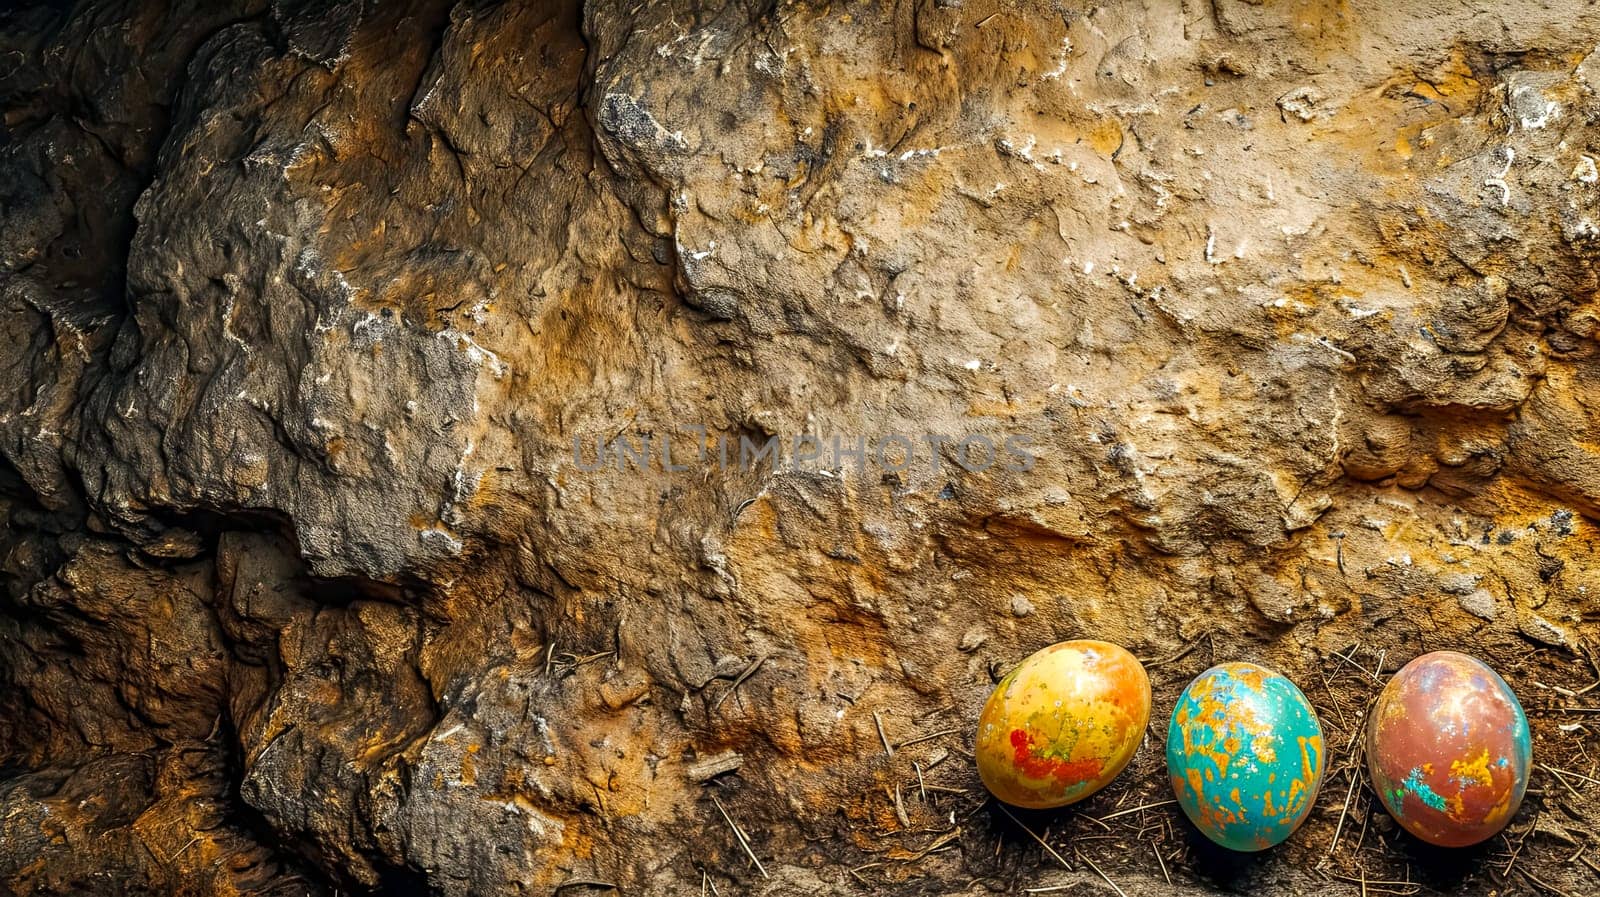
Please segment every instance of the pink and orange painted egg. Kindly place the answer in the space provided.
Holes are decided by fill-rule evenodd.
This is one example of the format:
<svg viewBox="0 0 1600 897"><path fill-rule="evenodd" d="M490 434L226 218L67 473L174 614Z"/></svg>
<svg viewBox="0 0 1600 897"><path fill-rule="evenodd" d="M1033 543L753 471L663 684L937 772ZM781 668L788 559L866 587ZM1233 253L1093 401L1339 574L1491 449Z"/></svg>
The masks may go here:
<svg viewBox="0 0 1600 897"><path fill-rule="evenodd" d="M1414 836L1437 846L1458 847L1476 844L1500 832L1516 812L1526 791L1531 759L1531 740L1527 719L1513 691L1501 677L1481 661L1458 652L1442 651L1419 656L1397 672L1380 694L1369 716L1366 747L1372 784L1391 815Z"/></svg>
<svg viewBox="0 0 1600 897"><path fill-rule="evenodd" d="M1147 674L1137 659L1122 647L1102 641L1080 640L1057 643L1030 656L1002 679L988 699L979 717L975 754L980 777L988 789L1002 801L1020 807L1036 809L1060 807L1082 800L1105 786L1127 766L1142 741L1150 713L1151 691Z"/></svg>

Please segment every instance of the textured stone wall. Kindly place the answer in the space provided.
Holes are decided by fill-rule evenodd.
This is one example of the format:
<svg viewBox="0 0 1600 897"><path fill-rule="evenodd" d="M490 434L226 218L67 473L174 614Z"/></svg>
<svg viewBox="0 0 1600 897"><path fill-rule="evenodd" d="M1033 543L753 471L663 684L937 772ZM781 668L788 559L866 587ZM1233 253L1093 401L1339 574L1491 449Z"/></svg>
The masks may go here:
<svg viewBox="0 0 1600 897"><path fill-rule="evenodd" d="M0 890L21 894L682 893L970 893L1071 885L1087 893L1590 893L1600 885L1593 704L1600 617L1600 282L1600 16L1582 0L1152 0L1104 4L917 0L890 4L127 2L0 13L0 509ZM1289 846L1249 861L1220 856L1188 837L1162 773L1159 724L1120 783L1074 812L1012 816L985 800L969 757L972 719L997 674L1036 648L1075 635L1118 640L1150 663L1160 721L1187 679L1221 658L1267 662L1298 680L1317 706L1334 752L1320 807ZM1422 650L1451 647L1496 663L1531 710L1539 768L1530 801L1507 834L1467 856L1430 854L1400 838L1363 786L1353 737L1382 676ZM913 463L713 463L719 446L803 436L919 440ZM595 446L666 437L684 470L595 463ZM961 463L964 436L1032 446L1029 470Z"/></svg>

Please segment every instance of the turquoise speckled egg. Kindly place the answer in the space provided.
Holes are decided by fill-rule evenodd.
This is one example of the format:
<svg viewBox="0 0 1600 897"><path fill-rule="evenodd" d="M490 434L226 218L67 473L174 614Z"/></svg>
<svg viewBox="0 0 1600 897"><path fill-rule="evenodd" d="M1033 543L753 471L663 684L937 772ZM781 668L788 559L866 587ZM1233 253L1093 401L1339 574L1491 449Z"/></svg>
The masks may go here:
<svg viewBox="0 0 1600 897"><path fill-rule="evenodd" d="M1180 696L1168 728L1167 763L1171 783L1181 807L1201 832L1220 845L1238 851L1261 851L1284 841L1307 817L1320 788L1326 763L1322 729L1313 708L1298 687L1282 675L1255 664L1236 662L1217 665L1196 678Z"/></svg>

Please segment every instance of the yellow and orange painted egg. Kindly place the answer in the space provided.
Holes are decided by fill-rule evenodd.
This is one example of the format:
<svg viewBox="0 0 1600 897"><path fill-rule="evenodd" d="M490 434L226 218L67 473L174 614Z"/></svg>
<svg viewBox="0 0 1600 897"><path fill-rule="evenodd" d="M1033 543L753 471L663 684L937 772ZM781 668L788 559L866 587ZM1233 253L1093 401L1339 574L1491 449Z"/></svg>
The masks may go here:
<svg viewBox="0 0 1600 897"><path fill-rule="evenodd" d="M1148 677L1140 662L1122 647L1102 641L1080 640L1058 643L1031 655L1003 678L988 699L979 717L975 754L980 777L988 789L1002 801L1022 808L1039 809L1058 807L1080 801L1107 785L1129 764L1143 738L1151 707L1151 691Z"/></svg>
<svg viewBox="0 0 1600 897"><path fill-rule="evenodd" d="M1180 806L1199 830L1215 843L1237 851L1260 851L1286 840L1309 814L1322 782L1326 760L1322 730L1313 708L1300 690L1283 675L1252 663L1236 662L1217 665L1198 676L1180 696L1168 728L1167 759L1170 780Z"/></svg>
<svg viewBox="0 0 1600 897"><path fill-rule="evenodd" d="M1436 846L1457 847L1479 843L1503 829L1519 807L1527 788L1531 758L1531 742L1528 721L1513 691L1501 677L1481 661L1458 652L1440 651L1418 657L1397 672L1381 693L1369 716L1366 746L1371 783L1392 816L1413 835Z"/></svg>

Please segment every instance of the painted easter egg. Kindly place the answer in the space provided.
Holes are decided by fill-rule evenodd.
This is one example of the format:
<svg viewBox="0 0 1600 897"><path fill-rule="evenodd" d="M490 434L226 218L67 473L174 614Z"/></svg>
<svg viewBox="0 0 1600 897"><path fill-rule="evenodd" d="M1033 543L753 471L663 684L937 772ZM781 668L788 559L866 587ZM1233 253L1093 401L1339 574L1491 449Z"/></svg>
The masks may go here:
<svg viewBox="0 0 1600 897"><path fill-rule="evenodd" d="M1148 677L1140 662L1124 648L1107 642L1080 640L1058 643L1033 654L1002 678L981 711L974 752L982 781L997 798L1015 806L1038 809L1064 806L1083 799L1104 787L1126 767L1141 742L1149 719L1151 692Z"/></svg>
<svg viewBox="0 0 1600 897"><path fill-rule="evenodd" d="M1366 747L1372 784L1391 815L1413 835L1436 846L1457 847L1476 844L1498 833L1517 811L1527 787L1532 745L1527 718L1514 693L1500 676L1481 661L1457 652L1441 651L1417 657L1396 673L1380 694L1369 716Z"/></svg>
<svg viewBox="0 0 1600 897"><path fill-rule="evenodd" d="M1232 850L1257 852L1286 840L1309 814L1323 780L1326 755L1321 727L1314 710L1300 689L1279 673L1251 663L1235 662L1215 666L1191 681L1178 700L1168 729L1167 762L1170 780L1180 806L1199 830L1213 841Z"/></svg>

